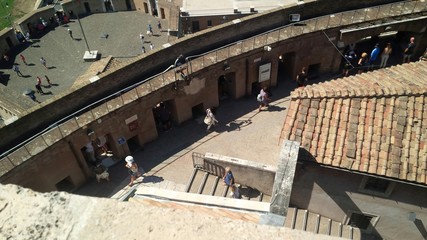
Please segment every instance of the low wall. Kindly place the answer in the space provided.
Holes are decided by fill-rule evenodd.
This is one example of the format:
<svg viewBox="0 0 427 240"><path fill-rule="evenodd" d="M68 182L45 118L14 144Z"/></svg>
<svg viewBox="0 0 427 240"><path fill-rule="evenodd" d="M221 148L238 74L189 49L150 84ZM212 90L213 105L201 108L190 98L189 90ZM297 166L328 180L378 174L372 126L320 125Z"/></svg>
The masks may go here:
<svg viewBox="0 0 427 240"><path fill-rule="evenodd" d="M269 211L270 203L230 198L214 196L182 192L143 186L138 188L135 194L134 198L157 198L184 203L191 204L198 204L206 206L226 208L245 211L252 211L264 213L268 213Z"/></svg>
<svg viewBox="0 0 427 240"><path fill-rule="evenodd" d="M236 180L236 182L253 188L265 194L270 195L273 191L273 185L277 168L269 165L265 165L255 162L221 155L210 153L206 153L204 156L204 162L222 167L223 168L230 167Z"/></svg>

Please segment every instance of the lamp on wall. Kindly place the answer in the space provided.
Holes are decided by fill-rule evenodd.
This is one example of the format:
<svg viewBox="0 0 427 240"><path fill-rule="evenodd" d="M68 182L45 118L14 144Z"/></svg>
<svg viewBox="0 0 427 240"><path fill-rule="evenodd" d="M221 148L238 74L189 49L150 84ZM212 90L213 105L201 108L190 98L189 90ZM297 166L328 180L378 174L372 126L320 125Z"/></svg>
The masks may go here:
<svg viewBox="0 0 427 240"><path fill-rule="evenodd" d="M230 67L228 61L225 61L223 66L223 70L226 71L230 69Z"/></svg>
<svg viewBox="0 0 427 240"><path fill-rule="evenodd" d="M95 133L94 130L93 130L90 128L89 127L86 131L87 135L89 139L90 140L92 141L96 139L97 138Z"/></svg>

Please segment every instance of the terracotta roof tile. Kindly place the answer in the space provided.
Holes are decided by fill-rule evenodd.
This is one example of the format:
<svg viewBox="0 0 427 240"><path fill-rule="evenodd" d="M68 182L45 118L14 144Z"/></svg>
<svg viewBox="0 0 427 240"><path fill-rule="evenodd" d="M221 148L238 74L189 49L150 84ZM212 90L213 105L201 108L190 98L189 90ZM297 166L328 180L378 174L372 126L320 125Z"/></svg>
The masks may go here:
<svg viewBox="0 0 427 240"><path fill-rule="evenodd" d="M427 62L416 62L392 67L358 75L300 88L291 93L291 102L282 132L282 138L299 141L302 147L309 151L317 163L378 175L426 184L427 146L427 81Z"/></svg>

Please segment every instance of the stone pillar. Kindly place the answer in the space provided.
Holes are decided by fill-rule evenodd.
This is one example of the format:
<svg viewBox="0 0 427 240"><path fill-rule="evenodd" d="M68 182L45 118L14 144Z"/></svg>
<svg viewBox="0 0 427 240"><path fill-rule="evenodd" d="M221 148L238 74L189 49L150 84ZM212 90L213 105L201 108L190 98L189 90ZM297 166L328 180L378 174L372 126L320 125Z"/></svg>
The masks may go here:
<svg viewBox="0 0 427 240"><path fill-rule="evenodd" d="M297 142L287 140L283 142L280 154L280 158L278 168L276 173L273 187L273 191L270 204L270 213L280 215L286 217L289 204L290 200L291 193L295 172L300 144Z"/></svg>

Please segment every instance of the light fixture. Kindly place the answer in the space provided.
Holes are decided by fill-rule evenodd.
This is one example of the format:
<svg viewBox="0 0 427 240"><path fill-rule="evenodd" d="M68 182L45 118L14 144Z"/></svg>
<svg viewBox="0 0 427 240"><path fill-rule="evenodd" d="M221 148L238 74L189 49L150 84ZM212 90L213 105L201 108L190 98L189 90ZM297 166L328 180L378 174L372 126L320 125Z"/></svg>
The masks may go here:
<svg viewBox="0 0 427 240"><path fill-rule="evenodd" d="M230 69L230 67L227 61L225 61L223 66L223 70L226 71Z"/></svg>
<svg viewBox="0 0 427 240"><path fill-rule="evenodd" d="M269 46L264 46L264 51L267 51L269 52L273 49Z"/></svg>

